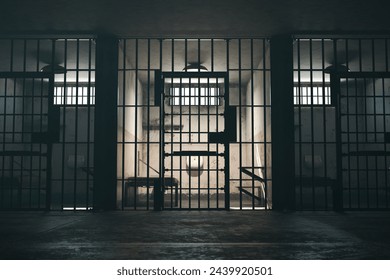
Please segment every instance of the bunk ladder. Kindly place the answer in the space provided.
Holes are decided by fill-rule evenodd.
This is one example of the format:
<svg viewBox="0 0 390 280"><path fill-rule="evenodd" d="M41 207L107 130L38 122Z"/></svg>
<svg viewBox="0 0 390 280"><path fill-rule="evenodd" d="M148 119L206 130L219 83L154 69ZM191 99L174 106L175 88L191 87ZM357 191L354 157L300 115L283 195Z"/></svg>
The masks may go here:
<svg viewBox="0 0 390 280"><path fill-rule="evenodd" d="M258 196L251 192L245 189L241 186L237 187L239 190L241 192L260 202L265 202L266 206L268 206L267 203L268 205L265 195L265 179L255 174L250 170L248 169L262 169L265 167L240 167L240 171L245 174L252 178L253 178L253 180L260 182L261 186L260 185L261 192L261 196Z"/></svg>

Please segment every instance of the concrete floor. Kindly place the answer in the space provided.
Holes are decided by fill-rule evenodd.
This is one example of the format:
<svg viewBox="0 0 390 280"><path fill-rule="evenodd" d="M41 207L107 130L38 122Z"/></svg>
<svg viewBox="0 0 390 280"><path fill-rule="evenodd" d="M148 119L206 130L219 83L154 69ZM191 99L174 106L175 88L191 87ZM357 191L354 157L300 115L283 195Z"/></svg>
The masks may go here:
<svg viewBox="0 0 390 280"><path fill-rule="evenodd" d="M0 212L0 259L390 259L390 212L357 212L340 214L332 212L296 212L292 213L268 212L209 211L119 212L95 213L75 212Z"/></svg>

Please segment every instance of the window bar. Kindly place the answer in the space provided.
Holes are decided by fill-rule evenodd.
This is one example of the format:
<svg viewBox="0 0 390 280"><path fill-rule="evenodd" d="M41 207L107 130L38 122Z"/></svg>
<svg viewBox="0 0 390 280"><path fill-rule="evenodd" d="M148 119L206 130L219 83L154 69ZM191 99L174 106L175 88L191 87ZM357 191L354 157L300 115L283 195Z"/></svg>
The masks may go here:
<svg viewBox="0 0 390 280"><path fill-rule="evenodd" d="M134 154L135 158L134 165L134 208L135 211L137 208L137 182L138 176L137 172L138 162L138 130L138 105L139 107L138 100L139 89L138 86L138 67L139 69L138 52L139 44L138 39L135 39L135 86L134 84L135 90L135 103L134 101L135 109L135 120L134 145Z"/></svg>
<svg viewBox="0 0 390 280"><path fill-rule="evenodd" d="M121 140L122 151L121 172L121 182L120 180L122 191L122 196L121 207L124 211L128 197L127 196L127 189L130 193L131 189L126 187L125 168L125 151L127 146L126 141L125 126L126 128L126 108L127 110L126 103L126 79L127 67L126 63L127 49L127 39L123 39L123 48L122 53L123 51L122 66L122 76L123 74L122 83L122 92L119 94L122 94L122 104L120 105L122 110L122 123Z"/></svg>
<svg viewBox="0 0 390 280"><path fill-rule="evenodd" d="M302 156L303 158L302 151L302 106L301 100L302 102L301 95L302 95L301 88L301 52L300 43L301 43L300 39L297 39L296 44L297 42L297 57L298 79L298 94L299 98L298 111L298 128L297 126L298 132L298 141L299 163L299 202L299 206L300 210L303 210L303 175Z"/></svg>
<svg viewBox="0 0 390 280"><path fill-rule="evenodd" d="M253 82L254 76L254 66L253 62L254 58L254 44L253 39L250 39L250 55L251 65L250 82L251 90L250 95L251 93L250 100L251 104L250 108L251 112L251 121L250 119L251 127L251 156L252 170L252 174L255 174L255 151L254 144L255 140L254 129L254 80ZM255 193L255 183L253 175L251 179L252 187L252 201L251 201L253 211L255 208L255 201L254 197ZM259 169L259 176L261 173L261 169ZM264 131L266 130L266 126L264 126ZM262 183L260 181L260 189ZM263 84L266 83L264 79ZM265 106L264 105L263 110L265 110ZM265 102L264 98L262 102ZM265 57L263 57L264 61ZM248 117L247 114L246 117ZM258 196L261 197L261 195ZM240 174L242 173L241 171Z"/></svg>
<svg viewBox="0 0 390 280"><path fill-rule="evenodd" d="M216 183L215 190L216 198L215 205L218 210L219 206L219 194L218 175L219 177L218 170L218 159L219 157L217 154L216 159L216 170L217 168L216 177ZM212 39L211 42L211 63L210 61L211 67L211 72L214 72L215 67L214 56L214 39ZM218 112L219 96L215 97L217 98L215 118L217 123L218 121ZM218 147L219 143L213 143L212 146L216 151L219 155ZM216 88L219 89L218 80L217 78L216 81ZM218 127L217 125L215 131L218 132ZM210 162L209 164L209 168L210 170L211 169ZM210 125L210 118L209 120L209 127ZM209 181L209 185L211 188L211 185ZM209 170L209 174L211 171Z"/></svg>
<svg viewBox="0 0 390 280"><path fill-rule="evenodd" d="M79 39L77 39L76 44L76 84L75 93L76 97L75 108L75 132L74 147L75 151L74 166L74 174L73 172L74 180L74 181L73 192L74 190L73 205L75 211L77 208L77 189L78 185L77 176L77 169L78 142L78 127L79 105L79 84L80 52L80 43Z"/></svg>
<svg viewBox="0 0 390 280"><path fill-rule="evenodd" d="M151 49L150 39L148 39L147 44L147 97L147 133L146 138L147 136L146 153L147 153L146 158L147 165L146 168L146 182L147 186L146 191L146 209L149 210L149 205L150 201L149 197L150 193L150 104L150 96L151 98L150 91L150 83L151 81L150 76L151 66L150 68L151 60L151 52L150 47Z"/></svg>
<svg viewBox="0 0 390 280"><path fill-rule="evenodd" d="M239 135L239 168L242 168L243 164L242 159L242 140L243 142L242 135L242 126L241 122L242 114L242 98L241 94L242 94L241 88L242 84L241 80L242 78L241 67L242 69L241 62L242 64L241 57L241 39L238 39L238 72L239 78L238 76L239 82L239 98L238 96L239 105L238 109L239 109L238 115L239 115L238 119L239 119L238 125ZM243 204L242 190L243 186L242 181L242 172L239 172L239 189L240 187L239 196L239 204L240 210L242 210ZM226 131L226 126L225 129Z"/></svg>
<svg viewBox="0 0 390 280"><path fill-rule="evenodd" d="M91 82L92 76L91 78L92 58L92 39L88 39L88 79L87 100L87 134L87 157L86 162L87 160L86 185L86 199L85 204L86 210L89 210L90 203L89 202L90 196L89 192L90 180L90 174L89 174L91 166L90 165L90 157L91 135L91 97L92 93L91 88Z"/></svg>
<svg viewBox="0 0 390 280"><path fill-rule="evenodd" d="M201 101L201 95L200 78L198 78L198 107L197 105L198 117L197 119L198 123L198 143L202 142L201 141L200 130L201 130L200 123L200 119ZM198 156L198 207L199 209L201 204L200 201L201 197L200 182L200 156ZM197 40L198 44L198 65L200 65L201 51L201 44L200 39ZM198 69L198 72L200 72L200 66Z"/></svg>

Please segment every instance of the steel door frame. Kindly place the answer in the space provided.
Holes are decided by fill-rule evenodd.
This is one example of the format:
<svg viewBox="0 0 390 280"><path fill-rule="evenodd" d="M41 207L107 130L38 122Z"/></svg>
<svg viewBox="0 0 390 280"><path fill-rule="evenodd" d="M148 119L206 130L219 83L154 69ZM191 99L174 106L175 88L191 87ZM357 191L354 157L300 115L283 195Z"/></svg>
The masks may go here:
<svg viewBox="0 0 390 280"><path fill-rule="evenodd" d="M334 200L334 211L341 211L345 210L344 204L343 193L343 187L342 160L343 156L342 147L342 140L341 131L342 133L341 120L341 79L349 79L347 78L356 79L379 79L390 78L390 72L335 72L330 75L332 97L332 101L336 107L336 154L337 176L335 189L333 194ZM363 210L359 208L358 210Z"/></svg>
<svg viewBox="0 0 390 280"><path fill-rule="evenodd" d="M52 147L53 139L57 136L58 132L54 120L56 115L54 105L54 73L36 72L0 72L0 78L5 79L47 79L48 81L48 120L48 124L47 139L43 143L47 145L46 158L47 158L46 163L46 189L45 210L50 210L51 206L51 188L52 166Z"/></svg>
<svg viewBox="0 0 390 280"><path fill-rule="evenodd" d="M154 200L159 202L155 203L155 210L162 210L164 203L163 204L165 185L164 175L166 169L164 160L167 155L165 151L165 137L164 139L165 130L164 126L165 110L164 105L166 96L164 93L164 80L171 78L222 78L224 81L224 129L226 130L221 133L217 133L220 140L219 143L224 145L224 159L225 163L224 170L224 175L225 208L207 208L207 210L219 210L223 209L228 210L230 209L230 184L229 143L235 140L234 137L236 131L232 131L227 129L231 124L232 116L229 116L229 96L229 78L227 72L165 72L155 71L155 105L160 107L160 171L159 169L160 177L160 185L155 189L154 196ZM178 208L185 210L192 209L199 210L203 208ZM161 209L156 209L157 207Z"/></svg>

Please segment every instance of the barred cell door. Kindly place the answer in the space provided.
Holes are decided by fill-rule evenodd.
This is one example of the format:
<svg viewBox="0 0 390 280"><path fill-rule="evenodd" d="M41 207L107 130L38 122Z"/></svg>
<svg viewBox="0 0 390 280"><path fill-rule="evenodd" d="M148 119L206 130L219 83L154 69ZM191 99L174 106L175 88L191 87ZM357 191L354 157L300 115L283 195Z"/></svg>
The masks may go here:
<svg viewBox="0 0 390 280"><path fill-rule="evenodd" d="M339 198L343 209L388 209L390 201L390 98L390 73L356 73L350 72L342 74L337 78L339 93L339 156Z"/></svg>
<svg viewBox="0 0 390 280"><path fill-rule="evenodd" d="M229 142L233 140L235 132L235 111L228 108L228 82L226 73L206 72L170 72L162 74L160 89L163 94L161 101L160 120L161 140L161 181L163 192L163 209L229 209Z"/></svg>
<svg viewBox="0 0 390 280"><path fill-rule="evenodd" d="M50 209L50 193L52 141L56 137L56 133L53 129L53 118L55 114L53 110L53 95L48 93L53 92L53 78L46 73L33 73L1 72L0 77L0 164L0 209Z"/></svg>

